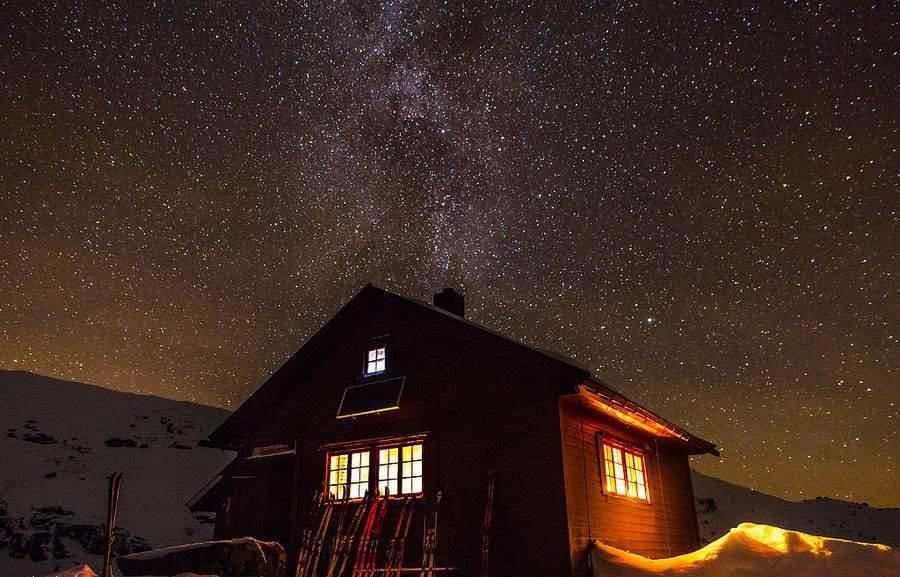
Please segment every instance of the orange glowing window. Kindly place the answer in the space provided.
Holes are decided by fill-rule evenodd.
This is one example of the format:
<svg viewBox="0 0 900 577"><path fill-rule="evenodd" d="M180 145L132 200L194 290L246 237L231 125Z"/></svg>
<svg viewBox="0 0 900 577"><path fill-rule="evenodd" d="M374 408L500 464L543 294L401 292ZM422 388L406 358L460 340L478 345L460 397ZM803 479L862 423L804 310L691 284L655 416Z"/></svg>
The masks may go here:
<svg viewBox="0 0 900 577"><path fill-rule="evenodd" d="M349 489L349 498L354 499L363 497L369 485L370 451L361 451L351 453L331 455L329 459L329 480L328 484L329 492L338 499L344 498L347 490Z"/></svg>
<svg viewBox="0 0 900 577"><path fill-rule="evenodd" d="M643 501L649 501L645 463L643 455L635 451L604 442L602 442L604 487L607 493L629 497Z"/></svg>

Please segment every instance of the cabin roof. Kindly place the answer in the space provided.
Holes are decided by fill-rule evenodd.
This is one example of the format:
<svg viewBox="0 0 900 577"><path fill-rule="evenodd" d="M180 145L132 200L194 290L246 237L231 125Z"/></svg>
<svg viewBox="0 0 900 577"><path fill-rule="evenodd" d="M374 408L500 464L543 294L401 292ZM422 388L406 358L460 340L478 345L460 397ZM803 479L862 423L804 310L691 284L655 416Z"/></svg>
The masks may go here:
<svg viewBox="0 0 900 577"><path fill-rule="evenodd" d="M210 435L210 445L234 449L240 444L234 442L234 435L240 424L257 407L265 404L269 400L278 398L278 393L286 384L288 375L300 368L320 351L342 318L350 316L354 310L371 299L383 298L410 305L451 322L466 326L495 341L504 343L523 353L531 355L572 375L579 382L583 382L573 391L582 394L591 394L601 399L603 403L617 409L607 413L632 426L637 423L652 423L658 432L665 432L664 436L670 436L685 443L696 453L710 453L718 455L715 445L690 433L630 400L592 375L589 370L570 358L556 352L528 345L469 319L459 316L426 302L387 291L368 283L345 305L280 368ZM653 432L646 427L646 432Z"/></svg>

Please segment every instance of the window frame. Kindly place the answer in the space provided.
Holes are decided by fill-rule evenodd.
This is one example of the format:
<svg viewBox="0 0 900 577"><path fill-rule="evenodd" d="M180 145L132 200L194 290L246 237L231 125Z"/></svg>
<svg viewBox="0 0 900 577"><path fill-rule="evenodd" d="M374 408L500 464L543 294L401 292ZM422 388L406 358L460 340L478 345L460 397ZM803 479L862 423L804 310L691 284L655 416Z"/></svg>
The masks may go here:
<svg viewBox="0 0 900 577"><path fill-rule="evenodd" d="M343 499L345 491L349 491L350 500L362 499L371 484L372 450L368 447L350 447L340 450L326 453L325 470L326 490L329 495L335 495L335 499ZM346 467L337 467L336 471L346 471L346 482L342 484L332 484L332 459L346 456ZM353 456L362 454L368 459L367 465L360 467L353 467ZM358 481L353 480L353 470L365 471L365 479ZM353 498L354 489L362 485L362 495Z"/></svg>
<svg viewBox="0 0 900 577"><path fill-rule="evenodd" d="M392 480L397 482L398 492L391 494L399 497L414 496L418 497L424 495L424 465L425 445L424 440L411 440L398 443L393 443L377 445L373 448L377 453L375 477L376 489L381 489L382 484L380 476L381 458L381 451L394 449L398 449L397 474L396 479L387 478L389 483ZM421 479L421 490L414 492L403 492L403 483L404 479L417 479ZM411 458L410 460L405 461L403 457L403 449L407 447L413 447L417 445L420 446L420 459ZM414 471L416 462L421 463L419 475L404 476L404 464L409 463L412 470Z"/></svg>
<svg viewBox="0 0 900 577"><path fill-rule="evenodd" d="M650 451L633 443L629 443L619 438L603 432L598 432L596 436L596 444L595 448L600 472L600 482L602 494L608 497L621 498L638 503L652 506L653 502L650 485L650 475L647 456ZM626 488L624 494L616 491L610 491L607 487L607 469L604 446L608 446L622 451L622 466L624 471ZM646 494L645 498L628 495L628 486L631 482L626 454L630 454L640 458L642 463L643 485Z"/></svg>
<svg viewBox="0 0 900 577"><path fill-rule="evenodd" d="M425 464L426 442L425 437L417 436L409 438L397 439L374 439L361 442L345 443L321 447L325 452L325 477L327 492L332 493L331 475L332 471L331 464L332 457L347 456L347 471L348 485L351 478L352 462L352 454L364 452L369 454L366 485L362 491L362 495L349 497L349 501L357 501L363 498L366 491L381 490L382 484L380 475L381 467L381 451L397 449L397 479L387 479L397 484L398 492L391 491L390 497L399 499L410 497L417 499L424 499L425 489ZM414 463L421 463L421 474L417 476L404 477L404 471L403 448L417 446L421 447L421 460L409 459L410 470L415 471ZM421 490L417 492L402 493L404 478L421 480Z"/></svg>
<svg viewBox="0 0 900 577"><path fill-rule="evenodd" d="M388 343L375 341L377 342L371 342L366 346L366 350L364 355L363 372L363 378L386 375L388 371ZM376 370L369 372L369 363L375 363ZM369 361L369 355L374 352L376 356L375 360ZM378 363L380 360L384 366L381 370L377 370ZM378 351L383 351L382 358L377 358Z"/></svg>

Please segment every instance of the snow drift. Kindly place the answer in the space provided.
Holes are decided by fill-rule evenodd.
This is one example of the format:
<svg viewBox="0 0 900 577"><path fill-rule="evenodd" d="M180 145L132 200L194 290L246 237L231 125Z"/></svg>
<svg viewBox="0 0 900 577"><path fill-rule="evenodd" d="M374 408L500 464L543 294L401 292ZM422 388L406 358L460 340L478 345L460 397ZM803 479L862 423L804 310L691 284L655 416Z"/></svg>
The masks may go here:
<svg viewBox="0 0 900 577"><path fill-rule="evenodd" d="M773 577L778 576L809 577L895 577L900 574L900 551L884 545L858 542L817 536L767 525L742 523L717 540L694 552L666 559L650 559L595 541L592 556L594 574L598 577L644 577L654 575L689 577Z"/></svg>

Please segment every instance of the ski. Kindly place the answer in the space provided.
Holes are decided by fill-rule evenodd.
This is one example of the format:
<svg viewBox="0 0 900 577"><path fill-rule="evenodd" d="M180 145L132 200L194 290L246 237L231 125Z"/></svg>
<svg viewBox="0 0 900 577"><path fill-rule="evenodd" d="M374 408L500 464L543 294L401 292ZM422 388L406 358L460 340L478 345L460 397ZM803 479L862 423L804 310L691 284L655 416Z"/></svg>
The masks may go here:
<svg viewBox="0 0 900 577"><path fill-rule="evenodd" d="M414 497L409 496L404 499L398 518L394 534L389 543L389 549L387 554L385 566L382 577L399 577L402 567L405 544L414 510L415 501Z"/></svg>
<svg viewBox="0 0 900 577"><path fill-rule="evenodd" d="M390 500L389 490L385 489L385 491L377 506L377 510L370 535L366 554L362 571L362 577L373 577L375 572L379 546L381 541L381 533Z"/></svg>
<svg viewBox="0 0 900 577"><path fill-rule="evenodd" d="M323 556L323 553L328 542L329 527L326 527L321 539L317 543L317 549L313 557L310 577L317 577L319 574L318 567L319 563ZM332 508L335 506L339 507L337 518L337 525L335 531L339 533L342 528L343 521L349 501L349 486L345 487L339 500L335 500ZM331 516L334 517L333 511Z"/></svg>
<svg viewBox="0 0 900 577"><path fill-rule="evenodd" d="M495 477L493 469L490 469L488 473L488 483L487 496L484 513L482 532L482 547L481 570L480 577L489 577L490 540L492 528L492 520L494 496Z"/></svg>
<svg viewBox="0 0 900 577"><path fill-rule="evenodd" d="M330 495L324 507L306 559L303 567L298 569L299 577L315 577L318 565L318 560L330 523L336 500L334 495Z"/></svg>
<svg viewBox="0 0 900 577"><path fill-rule="evenodd" d="M361 520L370 500L370 496L367 490L365 495L356 508L346 531L339 535L331 562L325 577L341 577L346 567L347 561L350 555L360 526Z"/></svg>
<svg viewBox="0 0 900 577"><path fill-rule="evenodd" d="M329 553L327 567L327 571L331 571L336 558L340 541L344 533L344 526L349 513L350 505L350 490L349 485L345 485L340 504L340 508L338 512L336 527L329 543Z"/></svg>
<svg viewBox="0 0 900 577"><path fill-rule="evenodd" d="M122 477L124 473L118 472L114 472L111 476L109 481L106 547L102 573L102 577L112 577L112 554L114 539L114 531L116 520L118 503Z"/></svg>
<svg viewBox="0 0 900 577"><path fill-rule="evenodd" d="M430 527L427 526L427 518L424 524L423 547L423 554L419 577L434 577L435 555L437 547L438 513L439 506L442 499L442 491L438 491L435 498L432 515L432 522Z"/></svg>
<svg viewBox="0 0 900 577"><path fill-rule="evenodd" d="M298 552L297 561L295 568L295 577L299 577L302 573L302 569L305 565L314 537L314 527L318 527L318 521L324 505L326 501L326 495L324 489L318 490L314 494L312 504L310 508L304 528Z"/></svg>
<svg viewBox="0 0 900 577"><path fill-rule="evenodd" d="M362 532L359 539L352 571L352 577L356 577L360 574L365 558L365 553L368 549L368 543L377 510L378 494L376 493L370 506L367 512Z"/></svg>

